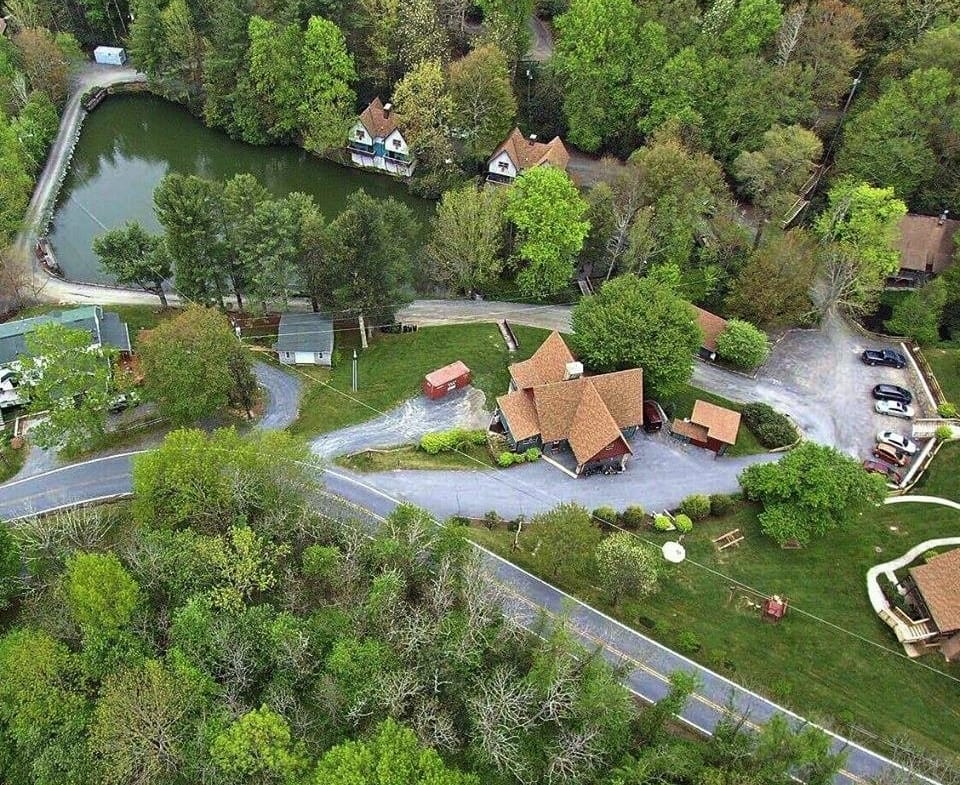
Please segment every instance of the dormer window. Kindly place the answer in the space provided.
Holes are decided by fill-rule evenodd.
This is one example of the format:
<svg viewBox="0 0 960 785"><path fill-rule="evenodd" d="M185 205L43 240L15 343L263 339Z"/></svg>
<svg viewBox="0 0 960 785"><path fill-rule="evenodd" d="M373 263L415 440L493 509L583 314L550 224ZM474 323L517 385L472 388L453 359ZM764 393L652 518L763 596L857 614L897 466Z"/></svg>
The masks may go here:
<svg viewBox="0 0 960 785"><path fill-rule="evenodd" d="M401 146L401 140L397 139L394 139L392 143L394 148L398 150Z"/></svg>

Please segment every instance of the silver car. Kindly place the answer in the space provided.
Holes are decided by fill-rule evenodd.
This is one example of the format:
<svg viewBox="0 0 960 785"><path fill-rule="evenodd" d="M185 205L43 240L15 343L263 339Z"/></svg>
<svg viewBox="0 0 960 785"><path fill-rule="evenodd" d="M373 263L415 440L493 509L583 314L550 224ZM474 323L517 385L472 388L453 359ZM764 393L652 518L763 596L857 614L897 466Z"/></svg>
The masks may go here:
<svg viewBox="0 0 960 785"><path fill-rule="evenodd" d="M877 413L905 419L911 419L914 415L914 409L912 405L893 400L877 400L875 403L875 410Z"/></svg>
<svg viewBox="0 0 960 785"><path fill-rule="evenodd" d="M918 445L907 437L895 431L885 430L877 433L875 441L879 444L888 444L907 455L914 455L918 449Z"/></svg>

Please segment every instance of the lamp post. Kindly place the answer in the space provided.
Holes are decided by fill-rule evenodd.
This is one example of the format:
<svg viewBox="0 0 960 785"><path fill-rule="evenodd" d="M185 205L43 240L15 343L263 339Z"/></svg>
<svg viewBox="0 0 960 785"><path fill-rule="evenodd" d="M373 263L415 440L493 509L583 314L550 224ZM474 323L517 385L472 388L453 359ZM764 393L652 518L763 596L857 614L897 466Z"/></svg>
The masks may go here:
<svg viewBox="0 0 960 785"><path fill-rule="evenodd" d="M356 349L353 350L352 367L352 392L358 392L358 354Z"/></svg>

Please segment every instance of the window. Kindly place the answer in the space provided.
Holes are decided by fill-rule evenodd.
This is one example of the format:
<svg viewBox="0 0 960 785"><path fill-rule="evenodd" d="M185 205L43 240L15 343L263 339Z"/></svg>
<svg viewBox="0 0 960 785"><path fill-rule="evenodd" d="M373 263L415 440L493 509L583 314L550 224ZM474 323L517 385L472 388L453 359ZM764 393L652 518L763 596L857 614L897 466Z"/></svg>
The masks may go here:
<svg viewBox="0 0 960 785"><path fill-rule="evenodd" d="M507 171L509 167L509 163L505 161L501 161L498 165L500 171Z"/></svg>
<svg viewBox="0 0 960 785"><path fill-rule="evenodd" d="M355 133L357 139L363 140L364 136L364 132L362 129L358 129Z"/></svg>
<svg viewBox="0 0 960 785"><path fill-rule="evenodd" d="M392 143L394 148L398 149L400 148L402 143L400 139L394 139Z"/></svg>

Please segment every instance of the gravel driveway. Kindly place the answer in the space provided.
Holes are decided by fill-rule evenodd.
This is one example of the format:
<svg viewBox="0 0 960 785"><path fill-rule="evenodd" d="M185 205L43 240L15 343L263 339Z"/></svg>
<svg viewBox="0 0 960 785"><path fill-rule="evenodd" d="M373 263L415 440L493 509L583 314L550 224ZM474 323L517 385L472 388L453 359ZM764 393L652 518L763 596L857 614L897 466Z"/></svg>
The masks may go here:
<svg viewBox="0 0 960 785"><path fill-rule="evenodd" d="M366 449L416 443L424 433L458 427L484 429L489 425L490 415L484 408L485 397L482 391L469 387L437 401L432 401L422 396L410 400L372 420L320 436L311 443L311 448L316 455L325 459Z"/></svg>

